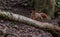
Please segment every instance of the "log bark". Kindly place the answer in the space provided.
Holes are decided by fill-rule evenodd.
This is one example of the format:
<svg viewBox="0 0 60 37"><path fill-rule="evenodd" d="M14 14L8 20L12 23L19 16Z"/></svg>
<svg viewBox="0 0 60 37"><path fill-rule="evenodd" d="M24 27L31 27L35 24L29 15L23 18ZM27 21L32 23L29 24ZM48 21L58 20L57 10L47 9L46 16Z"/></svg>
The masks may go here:
<svg viewBox="0 0 60 37"><path fill-rule="evenodd" d="M41 28L39 29L44 29L52 31L58 31L60 34L60 27L52 24L39 22L35 20L25 17L21 15L15 14L11 12L7 12L3 11L0 10L0 17L4 17L6 19L18 21L23 23L37 27Z"/></svg>

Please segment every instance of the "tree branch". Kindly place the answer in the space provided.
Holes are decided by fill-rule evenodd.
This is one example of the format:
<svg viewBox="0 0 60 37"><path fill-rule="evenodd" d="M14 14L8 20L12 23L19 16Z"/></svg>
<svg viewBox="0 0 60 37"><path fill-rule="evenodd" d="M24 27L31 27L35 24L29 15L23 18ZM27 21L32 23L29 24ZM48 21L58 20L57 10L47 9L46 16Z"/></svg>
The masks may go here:
<svg viewBox="0 0 60 37"><path fill-rule="evenodd" d="M44 29L54 31L59 31L60 34L60 27L52 24L39 22L35 20L29 18L16 14L15 14L11 12L0 11L0 17L3 17L7 19L12 20L18 21L26 24L36 26L34 27L39 27L40 29Z"/></svg>

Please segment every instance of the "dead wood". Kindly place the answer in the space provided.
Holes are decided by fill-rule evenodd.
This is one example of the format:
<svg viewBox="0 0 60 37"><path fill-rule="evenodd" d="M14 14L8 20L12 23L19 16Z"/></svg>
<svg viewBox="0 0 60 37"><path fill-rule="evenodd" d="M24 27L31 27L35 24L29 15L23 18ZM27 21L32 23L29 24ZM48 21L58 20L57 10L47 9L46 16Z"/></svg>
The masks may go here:
<svg viewBox="0 0 60 37"><path fill-rule="evenodd" d="M31 19L24 16L12 13L12 12L0 11L0 17L4 17L6 19L18 21L26 24L36 26L34 27L39 27L39 28L44 30L45 29L48 31L57 31L60 35L60 27L49 23L44 23Z"/></svg>

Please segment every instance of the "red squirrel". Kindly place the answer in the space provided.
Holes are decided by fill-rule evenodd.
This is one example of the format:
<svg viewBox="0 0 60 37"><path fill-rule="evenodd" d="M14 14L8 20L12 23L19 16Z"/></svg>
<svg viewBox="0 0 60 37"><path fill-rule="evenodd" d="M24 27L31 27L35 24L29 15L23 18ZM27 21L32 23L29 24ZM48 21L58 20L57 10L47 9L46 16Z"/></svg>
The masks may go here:
<svg viewBox="0 0 60 37"><path fill-rule="evenodd" d="M39 13L34 10L32 10L31 17L32 19L37 20L35 19L40 18L42 22L43 20L44 22L44 18L48 19L48 15L47 14L42 12L40 13Z"/></svg>

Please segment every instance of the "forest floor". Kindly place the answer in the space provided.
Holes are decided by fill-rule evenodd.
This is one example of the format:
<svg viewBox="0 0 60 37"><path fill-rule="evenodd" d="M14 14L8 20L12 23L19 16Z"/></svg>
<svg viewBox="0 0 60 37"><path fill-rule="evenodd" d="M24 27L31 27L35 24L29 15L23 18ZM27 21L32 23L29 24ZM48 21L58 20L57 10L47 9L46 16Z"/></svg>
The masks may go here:
<svg viewBox="0 0 60 37"><path fill-rule="evenodd" d="M14 21L10 21L0 18L0 37L54 37L51 33L47 32L35 27L31 26L29 26L20 22ZM21 4L18 4L22 1L18 0L9 0L5 1L7 0L2 0L3 4L1 2L0 7L0 9L10 11L14 13L22 15L27 17L30 18L31 13L30 9L25 8L19 5ZM58 21L60 21L58 18L54 20L53 18L52 22L50 19L49 23L56 24L58 24Z"/></svg>

